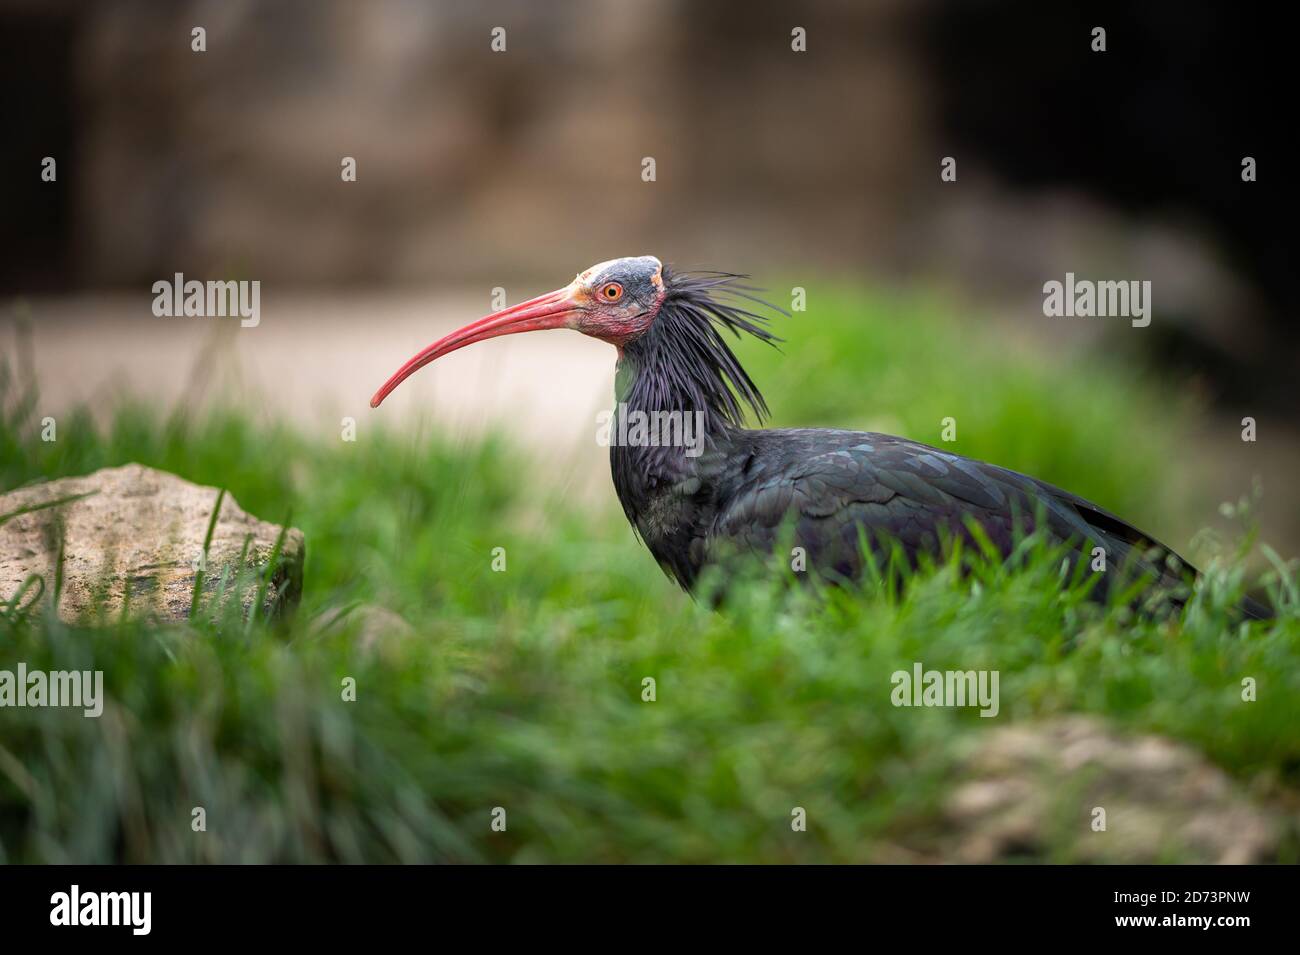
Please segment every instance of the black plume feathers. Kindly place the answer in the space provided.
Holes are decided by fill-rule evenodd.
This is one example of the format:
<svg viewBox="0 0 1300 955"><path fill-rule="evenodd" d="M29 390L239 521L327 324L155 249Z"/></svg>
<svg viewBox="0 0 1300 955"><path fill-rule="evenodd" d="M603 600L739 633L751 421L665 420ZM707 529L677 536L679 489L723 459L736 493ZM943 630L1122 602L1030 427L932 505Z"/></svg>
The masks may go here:
<svg viewBox="0 0 1300 955"><path fill-rule="evenodd" d="M743 428L747 407L761 424L770 413L762 394L737 359L722 333L727 330L738 338L743 332L772 345L782 341L768 329L769 316L751 307L789 314L756 295L761 290L745 284L748 276L722 272L674 272L664 266L665 297L657 315L645 333L625 346L624 353L634 367L630 393L625 397L631 407L647 411L703 411L709 431L723 423Z"/></svg>

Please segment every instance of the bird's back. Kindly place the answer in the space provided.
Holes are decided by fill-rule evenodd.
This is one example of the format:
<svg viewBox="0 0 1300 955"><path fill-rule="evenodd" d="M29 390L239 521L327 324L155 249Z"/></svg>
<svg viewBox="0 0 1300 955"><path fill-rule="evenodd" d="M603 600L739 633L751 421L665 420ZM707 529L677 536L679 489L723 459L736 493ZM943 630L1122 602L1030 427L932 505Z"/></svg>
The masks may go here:
<svg viewBox="0 0 1300 955"><path fill-rule="evenodd" d="M1052 540L1071 543L1077 554L1091 554L1096 546L1104 549L1107 567L1139 569L1172 586L1180 581L1178 561L1148 560L1150 552L1173 553L1156 539L1104 509L1062 489L1015 472L898 437L874 433L813 429L736 430L731 431L713 452L701 456L690 478L664 484L655 509L659 519L638 522L638 528L665 568L689 589L704 565L725 561L737 553L770 557L779 543L803 549L808 569L825 577L856 579L863 573L863 542L877 553L896 542L913 563L923 553L939 554L946 538L971 540L974 523L1001 553L1009 555L1018 536L1041 527Z"/></svg>

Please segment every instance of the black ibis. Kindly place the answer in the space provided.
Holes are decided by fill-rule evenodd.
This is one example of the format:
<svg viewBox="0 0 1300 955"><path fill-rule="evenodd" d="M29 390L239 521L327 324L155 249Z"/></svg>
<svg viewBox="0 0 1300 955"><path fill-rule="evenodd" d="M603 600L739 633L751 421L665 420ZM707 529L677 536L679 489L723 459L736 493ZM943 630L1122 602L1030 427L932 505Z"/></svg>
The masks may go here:
<svg viewBox="0 0 1300 955"><path fill-rule="evenodd" d="M725 334L747 334L767 343L779 341L768 328L771 307L734 273L676 273L651 255L616 259L591 266L565 287L489 315L441 338L410 359L370 399L375 408L404 380L424 365L466 346L503 335L566 327L607 342L617 349L617 414L657 422L697 421L704 439L692 448L683 441L611 441L612 481L628 520L666 572L690 592L707 565L725 565L737 552L771 556L781 543L801 550L807 569L831 581L861 578L868 559L896 546L913 563L923 552L938 553L948 539L972 540L972 523L1006 556L1018 535L1041 527L1049 539L1069 547L1073 561L1105 559L1105 568L1141 570L1172 590L1194 571L1154 538L1090 501L1034 478L899 437L847 430L745 428L747 411L761 422L769 412L761 393L728 345ZM1259 617L1266 609L1248 601L1246 614Z"/></svg>

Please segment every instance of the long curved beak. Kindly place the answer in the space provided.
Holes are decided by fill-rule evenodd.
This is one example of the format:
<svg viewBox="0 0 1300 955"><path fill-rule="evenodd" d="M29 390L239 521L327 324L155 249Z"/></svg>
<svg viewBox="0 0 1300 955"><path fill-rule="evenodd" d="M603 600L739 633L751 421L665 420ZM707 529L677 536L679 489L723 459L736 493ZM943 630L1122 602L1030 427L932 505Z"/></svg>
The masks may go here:
<svg viewBox="0 0 1300 955"><path fill-rule="evenodd" d="M428 346L404 364L371 398L370 406L375 409L399 384L416 371L436 359L469 345L496 337L530 331L567 327L570 315L580 307L574 288L570 285L484 317L453 332Z"/></svg>

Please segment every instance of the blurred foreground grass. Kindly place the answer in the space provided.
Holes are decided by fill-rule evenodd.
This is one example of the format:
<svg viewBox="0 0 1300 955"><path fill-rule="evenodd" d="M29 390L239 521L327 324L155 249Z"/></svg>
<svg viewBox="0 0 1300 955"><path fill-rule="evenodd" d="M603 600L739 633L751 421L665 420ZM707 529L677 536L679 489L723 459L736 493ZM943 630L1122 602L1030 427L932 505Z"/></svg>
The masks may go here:
<svg viewBox="0 0 1300 955"><path fill-rule="evenodd" d="M851 861L945 857L943 808L961 742L999 726L1062 713L1097 713L1124 729L1156 731L1189 743L1268 799L1294 803L1300 777L1300 626L1292 578L1273 587L1288 602L1279 621L1235 628L1226 615L1240 582L1225 554L1181 620L1159 623L1088 603L1059 581L1048 553L1016 573L986 563L965 579L948 567L918 577L899 600L882 593L789 593L755 584L719 614L693 603L665 580L613 507L560 499L539 470L498 439L453 444L429 429L397 433L367 422L355 443L315 441L237 411L119 407L103 425L84 412L59 421L57 442L41 442L35 391L4 369L0 487L136 461L229 490L247 510L277 522L289 511L308 539L304 600L297 614L281 624L161 626L133 619L75 626L11 606L0 617L0 669L103 669L109 701L100 720L57 709L0 709L0 861ZM786 358L746 344L742 356L784 424L887 428L937 445L942 417L958 419L956 450L1026 471L1092 498L1156 532L1188 523L1160 481L1178 446L1180 410L1131 367L1015 354L944 318L932 303L851 294L781 324L792 345ZM992 720L968 710L894 708L889 674L916 661L931 669L998 669L1002 711ZM1069 861L1070 837L1026 849L1026 858ZM807 808L808 832L791 832L791 808ZM1258 702L1240 701L1242 677L1258 681ZM191 832L193 807L205 807L207 832ZM508 811L505 833L488 827L496 806ZM507 571L492 572L494 547L506 548ZM642 702L643 678L656 679L656 702ZM341 700L345 677L356 679L356 702Z"/></svg>

